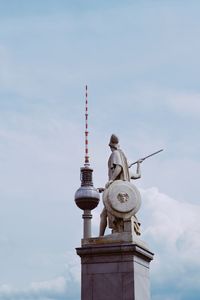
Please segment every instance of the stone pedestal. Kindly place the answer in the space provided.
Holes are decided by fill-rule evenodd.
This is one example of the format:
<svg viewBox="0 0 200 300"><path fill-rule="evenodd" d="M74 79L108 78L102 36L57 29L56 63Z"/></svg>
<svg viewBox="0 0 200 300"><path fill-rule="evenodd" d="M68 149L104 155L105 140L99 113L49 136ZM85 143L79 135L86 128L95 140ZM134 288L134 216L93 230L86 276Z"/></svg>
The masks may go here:
<svg viewBox="0 0 200 300"><path fill-rule="evenodd" d="M82 247L76 249L77 253L81 258L81 264L82 268L81 273L82 278L81 287L81 300L150 300L150 291L149 268L150 261L153 259L153 254L146 248L134 243L102 243L98 244L98 239L94 242L91 238L92 244L86 243L82 243Z"/></svg>

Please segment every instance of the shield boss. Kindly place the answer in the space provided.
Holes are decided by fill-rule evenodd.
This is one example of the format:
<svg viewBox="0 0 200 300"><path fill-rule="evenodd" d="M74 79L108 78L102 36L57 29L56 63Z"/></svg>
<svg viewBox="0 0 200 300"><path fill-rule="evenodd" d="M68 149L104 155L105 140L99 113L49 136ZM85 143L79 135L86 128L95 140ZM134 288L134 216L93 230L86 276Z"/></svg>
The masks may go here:
<svg viewBox="0 0 200 300"><path fill-rule="evenodd" d="M104 201L106 206L108 206L113 210L120 213L126 213L124 214L131 212L135 214L139 210L141 203L140 193L134 185L128 181L116 180L109 186L106 193L105 194Z"/></svg>

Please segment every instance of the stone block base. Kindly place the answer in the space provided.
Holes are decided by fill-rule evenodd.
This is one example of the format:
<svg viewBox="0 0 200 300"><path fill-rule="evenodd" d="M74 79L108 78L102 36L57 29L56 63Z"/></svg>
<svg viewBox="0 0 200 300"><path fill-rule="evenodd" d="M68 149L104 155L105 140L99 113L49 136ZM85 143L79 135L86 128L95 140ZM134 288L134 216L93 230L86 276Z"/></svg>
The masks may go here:
<svg viewBox="0 0 200 300"><path fill-rule="evenodd" d="M131 244L120 244L84 245L80 248L76 249L77 253L81 258L81 270L82 274L81 291L81 300L150 300L149 264L153 257L153 253L139 245L130 243Z"/></svg>

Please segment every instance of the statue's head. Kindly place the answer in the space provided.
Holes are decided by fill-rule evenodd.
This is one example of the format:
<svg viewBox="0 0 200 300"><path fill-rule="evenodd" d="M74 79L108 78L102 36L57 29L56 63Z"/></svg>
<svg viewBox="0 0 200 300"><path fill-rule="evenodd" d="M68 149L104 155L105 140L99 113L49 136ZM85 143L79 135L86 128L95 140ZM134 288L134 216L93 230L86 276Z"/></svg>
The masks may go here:
<svg viewBox="0 0 200 300"><path fill-rule="evenodd" d="M112 134L110 140L109 145L112 151L112 147L114 149L118 149L119 147L119 141L118 137L114 134Z"/></svg>

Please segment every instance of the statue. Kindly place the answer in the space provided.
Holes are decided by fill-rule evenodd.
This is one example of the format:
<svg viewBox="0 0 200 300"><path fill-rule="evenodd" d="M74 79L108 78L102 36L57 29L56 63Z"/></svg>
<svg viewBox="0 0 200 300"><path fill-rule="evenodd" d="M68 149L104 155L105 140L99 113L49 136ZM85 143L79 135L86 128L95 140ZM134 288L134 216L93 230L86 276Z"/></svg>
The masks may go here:
<svg viewBox="0 0 200 300"><path fill-rule="evenodd" d="M108 176L109 180L105 186L105 190L101 189L102 192L104 190L103 196L104 206L105 206L101 214L100 229L99 235L103 237L108 222L110 226L108 227L112 229L112 233L120 232L124 232L124 222L132 220L131 222L134 232L138 235L140 235L140 224L137 219L135 215L139 208L141 203L140 195L139 192L134 185L130 183L130 179L137 179L141 177L140 165L144 159L141 159L136 162L137 164L136 174L130 174L127 159L125 155L121 149L120 149L118 136L112 134L109 145L112 153L111 154L108 161Z"/></svg>

